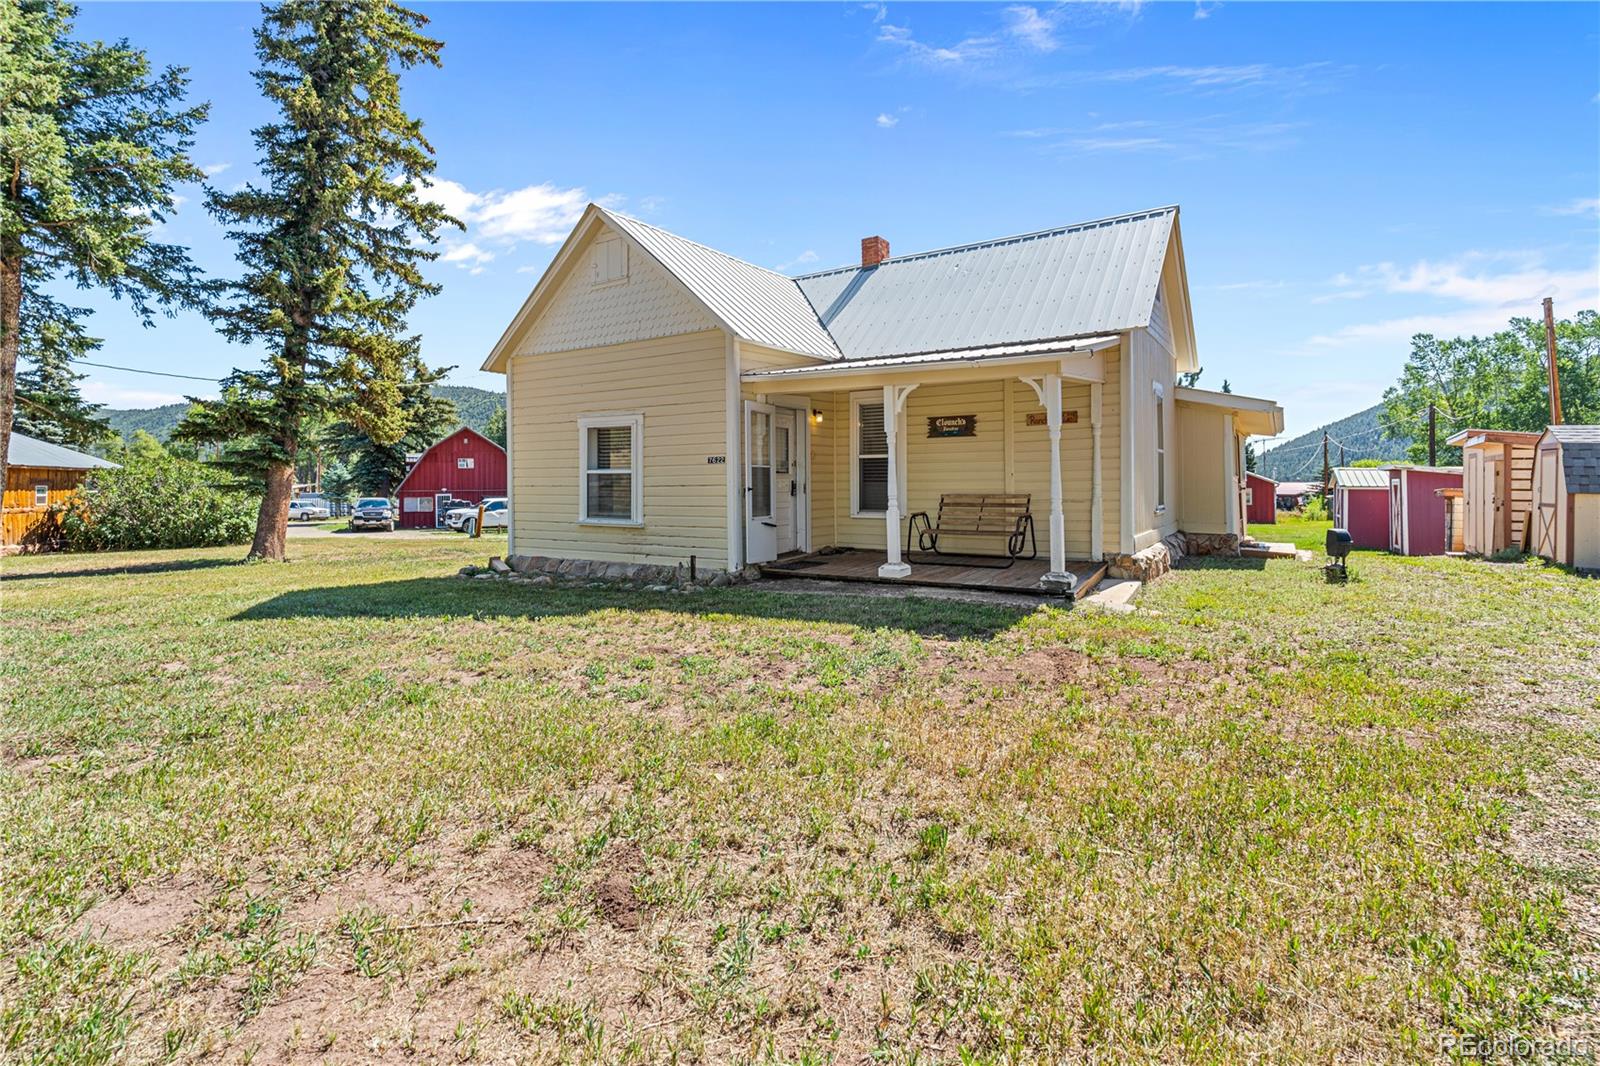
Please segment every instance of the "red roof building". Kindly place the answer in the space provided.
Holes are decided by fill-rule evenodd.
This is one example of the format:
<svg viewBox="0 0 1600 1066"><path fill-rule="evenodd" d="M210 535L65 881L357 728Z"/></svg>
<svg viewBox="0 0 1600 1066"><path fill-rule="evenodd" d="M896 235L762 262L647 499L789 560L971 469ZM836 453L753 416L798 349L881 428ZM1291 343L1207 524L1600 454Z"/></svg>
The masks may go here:
<svg viewBox="0 0 1600 1066"><path fill-rule="evenodd" d="M399 503L399 526L413 528L429 528L443 525L442 506L452 500L464 500L470 503L507 495L507 464L505 451L481 433L463 426L428 449L413 466L396 490Z"/></svg>

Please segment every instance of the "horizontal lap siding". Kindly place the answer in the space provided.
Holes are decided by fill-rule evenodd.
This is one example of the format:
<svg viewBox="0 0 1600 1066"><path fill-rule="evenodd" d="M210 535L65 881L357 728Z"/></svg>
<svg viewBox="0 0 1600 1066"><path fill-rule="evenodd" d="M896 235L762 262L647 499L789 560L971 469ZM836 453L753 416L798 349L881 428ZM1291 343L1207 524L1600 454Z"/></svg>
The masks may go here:
<svg viewBox="0 0 1600 1066"><path fill-rule="evenodd" d="M704 332L570 352L518 355L512 363L514 406L512 431L516 554L663 564L685 562L694 554L703 568L726 567L726 468L706 459L726 454L725 421L726 346L721 331ZM578 522L579 486L578 417L610 413L643 415L643 527L587 526Z"/></svg>
<svg viewBox="0 0 1600 1066"><path fill-rule="evenodd" d="M989 382L920 386L908 397L905 417L906 497L901 507L904 516L923 509L935 517L942 492L1028 492L1041 552L1047 554L1050 504L1050 464L1048 426L1027 426L1027 415L1044 411L1032 388L1014 376ZM851 435L849 392L813 395L812 405L824 412L824 422L813 434L813 540L816 545L830 544L881 550L886 542L882 517L851 518ZM1092 545L1092 429L1089 385L1063 381L1063 411L1076 411L1078 422L1062 426L1062 483L1067 555L1072 559L1098 556ZM1117 544L1120 503L1120 369L1117 351L1105 352L1106 383L1102 386L1102 478L1104 538L1109 551ZM927 438L928 416L976 414L976 433L973 437ZM995 540L984 538L952 543L953 549L990 552L1000 547ZM823 491L831 467L832 492Z"/></svg>

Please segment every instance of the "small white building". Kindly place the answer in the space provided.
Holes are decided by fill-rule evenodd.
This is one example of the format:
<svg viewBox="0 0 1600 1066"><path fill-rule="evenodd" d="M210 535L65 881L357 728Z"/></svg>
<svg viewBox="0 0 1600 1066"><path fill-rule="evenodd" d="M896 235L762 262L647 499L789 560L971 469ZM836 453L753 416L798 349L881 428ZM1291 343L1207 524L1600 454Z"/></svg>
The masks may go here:
<svg viewBox="0 0 1600 1066"><path fill-rule="evenodd" d="M1532 500L1532 551L1548 560L1583 570L1600 570L1600 425L1558 425L1547 428L1537 442L1533 475Z"/></svg>

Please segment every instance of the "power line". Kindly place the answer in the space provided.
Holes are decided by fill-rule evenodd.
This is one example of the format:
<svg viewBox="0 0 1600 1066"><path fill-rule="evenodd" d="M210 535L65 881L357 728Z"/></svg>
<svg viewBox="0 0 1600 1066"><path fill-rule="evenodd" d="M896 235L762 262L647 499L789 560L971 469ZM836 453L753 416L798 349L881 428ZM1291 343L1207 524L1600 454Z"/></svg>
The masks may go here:
<svg viewBox="0 0 1600 1066"><path fill-rule="evenodd" d="M199 376L159 371L108 364L73 358L70 361L78 364L133 373L206 382L217 385L222 380Z"/></svg>

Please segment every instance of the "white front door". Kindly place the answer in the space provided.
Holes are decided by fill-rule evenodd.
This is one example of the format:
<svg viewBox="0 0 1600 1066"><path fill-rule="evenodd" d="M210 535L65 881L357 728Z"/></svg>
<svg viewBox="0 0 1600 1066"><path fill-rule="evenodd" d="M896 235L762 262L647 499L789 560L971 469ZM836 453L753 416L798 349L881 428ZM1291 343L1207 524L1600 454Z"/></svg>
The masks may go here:
<svg viewBox="0 0 1600 1066"><path fill-rule="evenodd" d="M435 493L434 504L434 523L436 528L443 528L445 517L449 503L454 497L450 492Z"/></svg>
<svg viewBox="0 0 1600 1066"><path fill-rule="evenodd" d="M776 437L775 429L776 413L774 406L747 401L745 407L744 445L745 477L746 562L759 563L776 559L778 552L778 524L776 518Z"/></svg>
<svg viewBox="0 0 1600 1066"><path fill-rule="evenodd" d="M796 551L800 543L798 525L800 493L804 452L804 439L795 409L777 408L774 421L774 449L776 545L778 554Z"/></svg>

